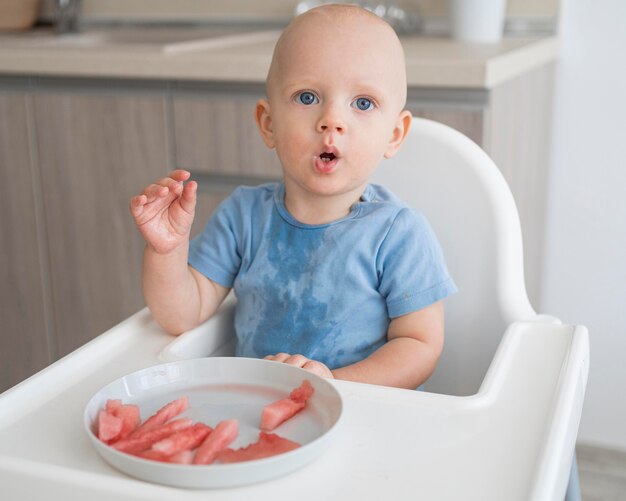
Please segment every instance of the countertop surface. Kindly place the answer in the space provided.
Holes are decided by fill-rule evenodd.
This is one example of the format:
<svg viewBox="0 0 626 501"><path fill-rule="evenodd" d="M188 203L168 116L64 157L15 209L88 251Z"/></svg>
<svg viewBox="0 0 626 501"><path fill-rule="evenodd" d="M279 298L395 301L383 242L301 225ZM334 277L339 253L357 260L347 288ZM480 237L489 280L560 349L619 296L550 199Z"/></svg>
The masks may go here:
<svg viewBox="0 0 626 501"><path fill-rule="evenodd" d="M103 30L58 36L47 30L37 30L22 34L0 34L0 75L23 75L176 80L194 81L263 83L270 62L273 48L280 32L276 30L252 31L221 29L140 28L132 30L127 28ZM401 38L406 53L408 86L412 87L489 89L517 76L556 59L558 55L558 41L556 37L532 38L506 38L495 44L470 44L457 42L445 37L426 37L412 36Z"/></svg>

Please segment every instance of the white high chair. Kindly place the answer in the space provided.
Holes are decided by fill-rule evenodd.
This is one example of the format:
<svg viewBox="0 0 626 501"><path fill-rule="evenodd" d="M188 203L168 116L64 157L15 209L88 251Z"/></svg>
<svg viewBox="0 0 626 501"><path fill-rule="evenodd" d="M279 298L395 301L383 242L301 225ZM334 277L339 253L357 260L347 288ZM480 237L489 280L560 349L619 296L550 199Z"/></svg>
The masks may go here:
<svg viewBox="0 0 626 501"><path fill-rule="evenodd" d="M497 167L483 150L461 133L443 124L420 118L414 118L406 141L395 157L381 164L371 181L387 187L409 205L420 210L431 223L441 244L450 272L460 291L446 300L446 344L436 371L425 386L428 391L453 395L471 395L478 391L504 332L515 321L537 321L558 322L556 318L537 315L530 303L525 289L521 227L514 200L507 184Z"/></svg>
<svg viewBox="0 0 626 501"><path fill-rule="evenodd" d="M522 237L518 213L510 190L498 168L482 149L461 133L443 124L420 118L414 118L406 141L396 156L381 165L371 181L386 186L408 204L423 212L433 227L441 243L450 272L460 291L446 300L446 342L437 370L424 387L429 392L463 396L476 394L487 379L489 368L505 332L514 322L561 323L557 318L536 313L528 300L523 273ZM230 297L216 316L168 346L161 355L163 360L173 360L201 355L218 355L231 354L233 345L232 322L234 300ZM576 465L574 456L566 498L573 501L580 498ZM576 430L582 407L581 403L573 409ZM564 490L568 471L561 474ZM585 327L580 327L581 334L587 343Z"/></svg>
<svg viewBox="0 0 626 501"><path fill-rule="evenodd" d="M434 374L425 386L428 391L456 395L469 395L477 392L506 328L516 321L559 322L556 318L536 313L528 300L524 278L522 238L519 218L513 197L506 182L495 164L482 149L461 133L445 125L421 118L414 118L406 141L397 155L379 168L372 180L386 186L407 203L423 212L432 225L441 243L450 272L460 291L446 301L446 339L444 351ZM574 456L566 496L567 501L581 500L576 461Z"/></svg>

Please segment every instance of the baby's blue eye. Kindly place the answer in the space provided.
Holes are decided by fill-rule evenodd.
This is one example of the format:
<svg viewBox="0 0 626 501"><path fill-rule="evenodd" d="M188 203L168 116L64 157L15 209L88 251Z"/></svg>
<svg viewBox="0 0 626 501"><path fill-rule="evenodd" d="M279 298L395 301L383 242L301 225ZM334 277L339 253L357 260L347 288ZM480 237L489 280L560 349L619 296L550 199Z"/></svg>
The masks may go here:
<svg viewBox="0 0 626 501"><path fill-rule="evenodd" d="M311 92L300 92L296 97L297 102L301 104L308 105L317 104L318 100L316 96Z"/></svg>
<svg viewBox="0 0 626 501"><path fill-rule="evenodd" d="M353 103L353 105L357 108L362 111L367 111L371 109L373 109L374 105L372 101L370 99L363 97L361 97L356 99Z"/></svg>

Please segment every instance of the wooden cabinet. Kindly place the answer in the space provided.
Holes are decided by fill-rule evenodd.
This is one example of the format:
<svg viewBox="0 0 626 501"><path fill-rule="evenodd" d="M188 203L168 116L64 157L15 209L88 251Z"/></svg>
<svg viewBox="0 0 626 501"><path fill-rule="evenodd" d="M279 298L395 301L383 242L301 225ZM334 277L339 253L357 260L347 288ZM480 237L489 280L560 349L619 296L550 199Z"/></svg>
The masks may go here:
<svg viewBox="0 0 626 501"><path fill-rule="evenodd" d="M261 138L254 120L255 101L263 94L256 86L239 91L223 92L218 88L214 90L211 86L179 86L172 97L172 111L174 140L176 147L176 166L190 169L197 173L211 173L216 179L223 178L236 177L265 179L270 178L279 178L281 174L280 165L274 152L266 147Z"/></svg>
<svg viewBox="0 0 626 501"><path fill-rule="evenodd" d="M141 287L141 266L144 243L132 220L128 208L130 198L145 186L168 172L168 147L165 113L166 97L161 93L112 93L97 89L82 90L44 87L37 90L33 98L36 121L36 144L43 187L43 202L49 254L50 280L58 356L68 353L143 307Z"/></svg>
<svg viewBox="0 0 626 501"><path fill-rule="evenodd" d="M542 302L540 297L546 223L547 191L549 176L554 78L554 64L548 64L517 77L493 89L486 118L484 148L499 167L512 190L520 216L524 242L525 277L532 305L538 305Z"/></svg>
<svg viewBox="0 0 626 501"><path fill-rule="evenodd" d="M2 329L0 357L0 392L90 340L143 307L141 276L144 241L136 229L128 208L130 197L146 185L167 173L170 167L170 145L166 115L167 95L163 89L112 89L106 84L81 86L63 81L14 80L0 82L0 161L4 182L0 189L0 223L2 259L0 283Z"/></svg>
<svg viewBox="0 0 626 501"><path fill-rule="evenodd" d="M2 175L2 187L0 199L0 250L2 257L0 264L0 392L50 363L54 349L48 326L50 312L46 300L47 282L45 278L44 257L45 251L40 238L42 231L38 218L40 214L39 185L29 145L30 127L30 106L28 93L4 88L0 93L0 171Z"/></svg>

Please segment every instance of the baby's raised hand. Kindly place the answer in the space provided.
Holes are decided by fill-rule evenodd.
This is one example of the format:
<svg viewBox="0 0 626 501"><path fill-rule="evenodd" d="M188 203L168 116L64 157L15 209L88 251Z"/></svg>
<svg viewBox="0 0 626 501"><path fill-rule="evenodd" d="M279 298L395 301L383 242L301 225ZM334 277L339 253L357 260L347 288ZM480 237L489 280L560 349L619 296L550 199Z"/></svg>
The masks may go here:
<svg viewBox="0 0 626 501"><path fill-rule="evenodd" d="M292 355L285 353L279 353L277 354L264 357L265 359L284 363L305 369L306 370L319 376L333 379L334 377L330 369L324 363L309 359L300 354Z"/></svg>
<svg viewBox="0 0 626 501"><path fill-rule="evenodd" d="M130 210L140 231L147 243L155 252L163 254L169 252L182 244L187 245L195 211L197 183L193 181L183 184L190 178L190 172L181 169L171 171L168 177L163 178L145 188L141 194L133 197L130 202Z"/></svg>

